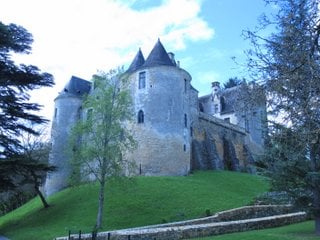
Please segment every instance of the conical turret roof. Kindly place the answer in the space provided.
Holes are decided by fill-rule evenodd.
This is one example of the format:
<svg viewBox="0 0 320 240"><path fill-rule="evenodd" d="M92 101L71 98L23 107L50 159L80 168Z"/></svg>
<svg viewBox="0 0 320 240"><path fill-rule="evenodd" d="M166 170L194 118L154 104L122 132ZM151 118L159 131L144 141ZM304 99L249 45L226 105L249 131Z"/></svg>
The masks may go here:
<svg viewBox="0 0 320 240"><path fill-rule="evenodd" d="M127 72L133 72L135 71L142 66L145 62L145 60L140 48L139 49L134 59L128 69Z"/></svg>
<svg viewBox="0 0 320 240"><path fill-rule="evenodd" d="M84 94L88 94L90 91L91 87L91 83L88 81L75 76L72 76L71 78L64 88L62 93L66 93L80 96Z"/></svg>
<svg viewBox="0 0 320 240"><path fill-rule="evenodd" d="M144 67L149 67L161 65L175 66L174 64L168 55L168 54L160 41L160 39L158 39L158 40L154 47L150 53L143 66Z"/></svg>

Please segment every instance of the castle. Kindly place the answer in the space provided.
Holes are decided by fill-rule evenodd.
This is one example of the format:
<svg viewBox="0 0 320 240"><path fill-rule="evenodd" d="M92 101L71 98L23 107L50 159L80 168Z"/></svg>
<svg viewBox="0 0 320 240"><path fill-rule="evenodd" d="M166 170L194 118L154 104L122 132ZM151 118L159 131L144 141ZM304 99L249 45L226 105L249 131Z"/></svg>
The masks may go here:
<svg viewBox="0 0 320 240"><path fill-rule="evenodd" d="M194 170L201 169L225 169L237 171L243 170L250 171L255 155L263 150L266 118L266 108L264 100L254 101L250 108L243 108L247 105L243 97L248 95L257 87L253 84L244 84L223 90L218 82L212 82L212 92L208 95L198 98L198 92L191 84L192 77L186 70L182 69L176 61L173 53L167 53L159 39L146 59L145 59L140 49L126 72L129 79L129 86L132 97L135 121L132 125L134 129L134 137L138 144L131 156L137 166L136 174L145 175L185 175ZM58 167L59 171L48 174L45 186L45 190L47 195L57 192L67 186L70 168L65 151L71 128L83 115L82 103L84 94L90 94L91 88L91 82L73 76L56 98L51 137L52 141L52 148L48 162Z"/></svg>

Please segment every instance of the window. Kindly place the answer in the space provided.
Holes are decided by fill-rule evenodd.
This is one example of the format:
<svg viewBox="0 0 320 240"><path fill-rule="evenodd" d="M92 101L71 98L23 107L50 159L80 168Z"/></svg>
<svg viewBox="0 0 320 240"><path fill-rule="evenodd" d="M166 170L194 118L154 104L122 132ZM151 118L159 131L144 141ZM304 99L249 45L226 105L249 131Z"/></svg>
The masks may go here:
<svg viewBox="0 0 320 240"><path fill-rule="evenodd" d="M88 109L87 112L87 120L91 120L92 118L93 113L93 109Z"/></svg>
<svg viewBox="0 0 320 240"><path fill-rule="evenodd" d="M219 108L218 104L214 104L214 113L218 113L219 109Z"/></svg>
<svg viewBox="0 0 320 240"><path fill-rule="evenodd" d="M146 72L140 72L139 75L139 89L145 88L146 82Z"/></svg>
<svg viewBox="0 0 320 240"><path fill-rule="evenodd" d="M57 116L57 110L58 112L57 108L55 108L54 113L54 118L58 117Z"/></svg>
<svg viewBox="0 0 320 240"><path fill-rule="evenodd" d="M184 152L186 152L186 144L184 144L183 147Z"/></svg>
<svg viewBox="0 0 320 240"><path fill-rule="evenodd" d="M140 123L144 123L144 113L141 109L138 113L138 121L139 125Z"/></svg>
<svg viewBox="0 0 320 240"><path fill-rule="evenodd" d="M224 118L224 121L230 123L230 118Z"/></svg>
<svg viewBox="0 0 320 240"><path fill-rule="evenodd" d="M184 91L186 94L187 90L187 79L184 79Z"/></svg>
<svg viewBox="0 0 320 240"><path fill-rule="evenodd" d="M225 109L225 99L226 98L222 97L220 99L221 108L221 112L223 112Z"/></svg>
<svg viewBox="0 0 320 240"><path fill-rule="evenodd" d="M187 127L187 114L184 114L184 127Z"/></svg>
<svg viewBox="0 0 320 240"><path fill-rule="evenodd" d="M202 103L199 103L199 108L200 112L204 112L204 108Z"/></svg>

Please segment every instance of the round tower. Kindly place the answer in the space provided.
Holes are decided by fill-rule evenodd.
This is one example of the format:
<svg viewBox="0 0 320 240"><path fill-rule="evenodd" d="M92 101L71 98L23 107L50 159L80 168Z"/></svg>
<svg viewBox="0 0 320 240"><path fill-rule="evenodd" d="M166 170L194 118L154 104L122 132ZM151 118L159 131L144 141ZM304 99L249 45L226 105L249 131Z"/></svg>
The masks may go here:
<svg viewBox="0 0 320 240"><path fill-rule="evenodd" d="M72 76L69 82L55 100L55 105L54 116L52 121L51 140L52 148L49 157L49 163L57 167L57 171L48 174L45 185L45 192L47 196L59 191L66 187L67 187L70 173L70 168L67 148L68 146L68 141L71 129L74 125L81 117L81 110L83 95L89 93L91 86L90 82L87 81L74 76Z"/></svg>
<svg viewBox="0 0 320 240"><path fill-rule="evenodd" d="M136 119L133 125L135 139L138 143L138 147L129 157L133 159L137 166L138 174L145 175L185 175L189 173L190 167L190 107L191 77L189 73L177 66L173 54L168 55L160 41L158 41L145 61L140 50L127 71L129 73L130 89L132 94Z"/></svg>

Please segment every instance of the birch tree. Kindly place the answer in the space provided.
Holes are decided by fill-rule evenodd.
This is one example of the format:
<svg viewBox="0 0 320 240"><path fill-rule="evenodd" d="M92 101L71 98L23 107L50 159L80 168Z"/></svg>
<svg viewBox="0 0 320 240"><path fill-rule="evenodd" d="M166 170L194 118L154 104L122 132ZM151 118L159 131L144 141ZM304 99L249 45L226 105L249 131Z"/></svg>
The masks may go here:
<svg viewBox="0 0 320 240"><path fill-rule="evenodd" d="M131 98L127 87L128 82L121 70L112 70L106 73L101 71L94 75L92 80L93 88L92 92L86 97L83 107L85 113L82 120L77 124L73 130L72 139L71 141L73 146L72 163L74 171L72 178L80 181L86 179L88 180L93 179L97 181L99 185L98 207L96 223L94 229L96 231L101 228L103 216L105 200L105 192L106 182L112 178L122 176L126 176L126 171L130 170L131 166L131 162L124 158L126 152L134 149L135 143L128 128L131 117Z"/></svg>

